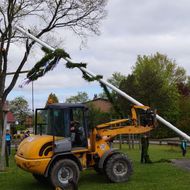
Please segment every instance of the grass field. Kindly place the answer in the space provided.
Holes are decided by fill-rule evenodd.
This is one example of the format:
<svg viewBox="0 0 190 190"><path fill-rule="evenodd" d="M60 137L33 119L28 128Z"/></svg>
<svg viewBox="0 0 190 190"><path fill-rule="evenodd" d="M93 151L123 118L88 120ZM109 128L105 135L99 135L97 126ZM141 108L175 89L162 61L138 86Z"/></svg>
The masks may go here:
<svg viewBox="0 0 190 190"><path fill-rule="evenodd" d="M140 152L138 148L134 150L129 150L128 147L123 145L123 151L127 153L133 162L134 168L134 172L130 180L126 183L117 184L109 183L105 177L97 174L95 171L90 170L82 172L79 182L79 190L190 190L190 172L175 166L171 163L164 162L149 164L140 164ZM33 178L29 173L23 171L15 166L14 160L12 155L10 163L10 168L4 173L0 173L0 189L3 190L49 190L52 188L45 184L40 184L36 181ZM150 157L152 161L157 161L161 159L165 159L182 158L181 152L179 147L161 146L155 145L151 145L149 151ZM190 158L190 154L188 151L186 158Z"/></svg>

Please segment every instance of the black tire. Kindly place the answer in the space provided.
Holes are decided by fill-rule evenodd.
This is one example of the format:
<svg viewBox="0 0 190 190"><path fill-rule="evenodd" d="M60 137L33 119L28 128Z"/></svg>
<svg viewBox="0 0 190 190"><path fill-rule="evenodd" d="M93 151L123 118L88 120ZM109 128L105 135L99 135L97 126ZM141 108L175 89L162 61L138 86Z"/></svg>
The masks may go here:
<svg viewBox="0 0 190 190"><path fill-rule="evenodd" d="M69 184L67 186L57 187L55 188L61 190L66 190L64 189L69 190L78 190L78 188L77 184L72 181L69 180Z"/></svg>
<svg viewBox="0 0 190 190"><path fill-rule="evenodd" d="M115 183L124 182L128 181L128 180L131 175L133 170L132 168L132 164L130 160L129 160L125 154L114 154L108 159L106 164L105 171L107 177L110 181Z"/></svg>
<svg viewBox="0 0 190 190"><path fill-rule="evenodd" d="M78 182L79 177L80 173L78 165L73 160L67 159L64 159L60 160L54 164L51 170L50 175L51 182L54 187L67 187L69 185L69 181L72 181L77 184Z"/></svg>
<svg viewBox="0 0 190 190"><path fill-rule="evenodd" d="M94 170L99 174L103 174L104 173L103 169L99 168L97 163L96 165L95 163L94 168Z"/></svg>
<svg viewBox="0 0 190 190"><path fill-rule="evenodd" d="M35 173L32 174L33 176L38 182L43 184L46 183L46 184L50 182L49 179L49 178L39 174L33 174Z"/></svg>

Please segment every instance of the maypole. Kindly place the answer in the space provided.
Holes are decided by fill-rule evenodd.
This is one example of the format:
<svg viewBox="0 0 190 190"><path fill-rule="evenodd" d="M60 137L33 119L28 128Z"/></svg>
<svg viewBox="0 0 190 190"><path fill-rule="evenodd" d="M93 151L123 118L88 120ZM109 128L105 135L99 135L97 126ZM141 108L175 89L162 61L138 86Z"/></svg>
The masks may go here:
<svg viewBox="0 0 190 190"><path fill-rule="evenodd" d="M137 105L142 106L143 104L139 102L132 97L127 94L116 87L105 80L103 79L98 79L99 81L100 82L110 88L117 93L134 104ZM190 136L189 136L185 133L180 130L173 125L157 114L156 115L157 120L161 122L161 123L165 125L172 130L182 137L189 141L190 141ZM42 45L42 46L47 48L52 51L55 51L55 49L39 39L34 36L28 32L26 31L22 28L18 26L15 26L15 28L33 40L37 42ZM80 70L89 75L92 77L96 77L97 75L87 69L83 67L80 67ZM65 61L75 64L76 62L67 57L64 57Z"/></svg>

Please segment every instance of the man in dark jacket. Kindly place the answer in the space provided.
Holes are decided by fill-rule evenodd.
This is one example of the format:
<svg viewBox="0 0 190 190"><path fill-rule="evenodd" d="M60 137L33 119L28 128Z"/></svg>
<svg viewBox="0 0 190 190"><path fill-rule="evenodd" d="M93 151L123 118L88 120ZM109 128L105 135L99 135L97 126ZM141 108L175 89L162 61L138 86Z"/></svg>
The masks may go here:
<svg viewBox="0 0 190 190"><path fill-rule="evenodd" d="M185 158L187 148L187 144L186 140L182 140L181 143L182 154Z"/></svg>
<svg viewBox="0 0 190 190"><path fill-rule="evenodd" d="M12 138L9 130L6 130L6 143L7 155L10 156L11 152L11 140Z"/></svg>
<svg viewBox="0 0 190 190"><path fill-rule="evenodd" d="M151 161L148 154L149 140L148 136L147 135L143 135L145 136L142 136L141 141L141 163L151 163Z"/></svg>

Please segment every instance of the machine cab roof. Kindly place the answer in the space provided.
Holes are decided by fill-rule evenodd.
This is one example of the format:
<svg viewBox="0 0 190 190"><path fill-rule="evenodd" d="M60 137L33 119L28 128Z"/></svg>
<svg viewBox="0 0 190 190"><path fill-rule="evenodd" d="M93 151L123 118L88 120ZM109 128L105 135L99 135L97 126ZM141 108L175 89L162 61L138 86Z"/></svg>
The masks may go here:
<svg viewBox="0 0 190 190"><path fill-rule="evenodd" d="M84 104L76 103L77 104L69 103L55 103L53 104L49 104L45 107L48 109L60 109L75 108L86 108L87 110L87 108Z"/></svg>

